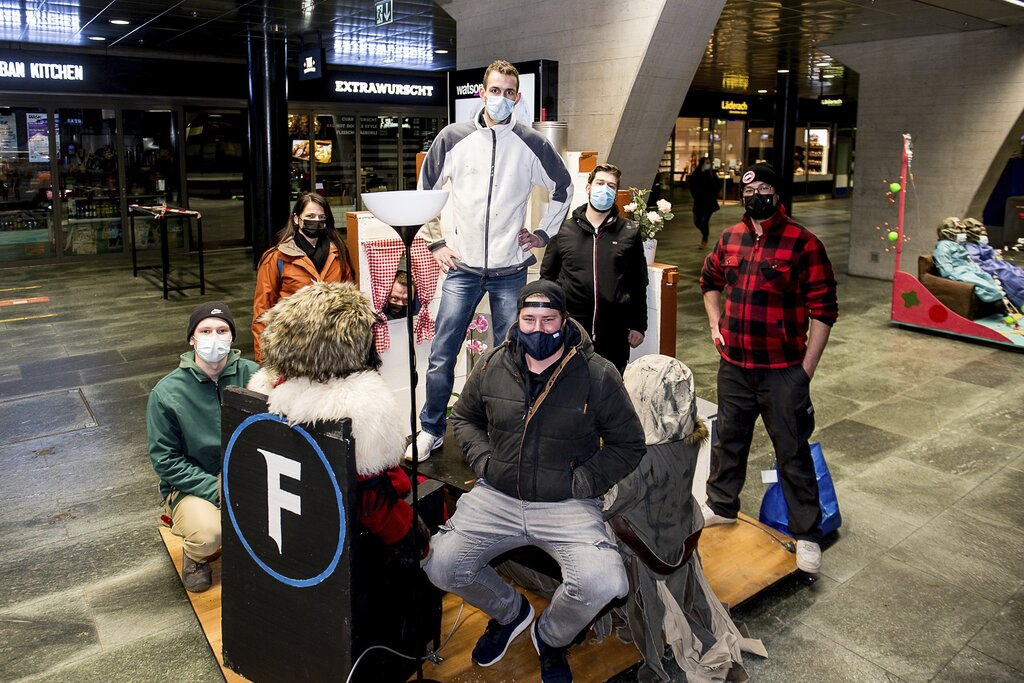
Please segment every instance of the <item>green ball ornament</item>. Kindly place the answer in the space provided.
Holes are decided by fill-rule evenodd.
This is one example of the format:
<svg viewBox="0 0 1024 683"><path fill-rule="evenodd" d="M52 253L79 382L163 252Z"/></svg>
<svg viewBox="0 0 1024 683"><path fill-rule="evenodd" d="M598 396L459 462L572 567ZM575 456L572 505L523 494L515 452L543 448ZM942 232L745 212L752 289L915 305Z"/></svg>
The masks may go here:
<svg viewBox="0 0 1024 683"><path fill-rule="evenodd" d="M1016 320L1012 315L1008 315L1004 317L1003 322L1008 325L1013 325L1016 321Z"/></svg>
<svg viewBox="0 0 1024 683"><path fill-rule="evenodd" d="M893 194L900 192L901 188L901 184L897 182L893 182L889 184L889 188L890 192L895 193Z"/></svg>
<svg viewBox="0 0 1024 683"><path fill-rule="evenodd" d="M894 242L893 243L897 241L899 236L897 232L895 231L889 231L887 234L887 238L890 242Z"/></svg>

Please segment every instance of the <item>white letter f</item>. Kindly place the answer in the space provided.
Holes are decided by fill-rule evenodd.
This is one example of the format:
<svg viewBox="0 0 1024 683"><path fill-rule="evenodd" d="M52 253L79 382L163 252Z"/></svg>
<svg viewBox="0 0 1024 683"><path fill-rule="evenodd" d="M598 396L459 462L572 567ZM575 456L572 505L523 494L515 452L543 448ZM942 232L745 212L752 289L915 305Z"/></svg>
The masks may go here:
<svg viewBox="0 0 1024 683"><path fill-rule="evenodd" d="M283 552L282 548L281 529L282 516L284 509L301 516L301 500L299 496L281 489L281 477L285 476L292 479L301 480L301 463L271 452L257 448L266 460L267 472L268 510L268 534L277 544L279 552Z"/></svg>

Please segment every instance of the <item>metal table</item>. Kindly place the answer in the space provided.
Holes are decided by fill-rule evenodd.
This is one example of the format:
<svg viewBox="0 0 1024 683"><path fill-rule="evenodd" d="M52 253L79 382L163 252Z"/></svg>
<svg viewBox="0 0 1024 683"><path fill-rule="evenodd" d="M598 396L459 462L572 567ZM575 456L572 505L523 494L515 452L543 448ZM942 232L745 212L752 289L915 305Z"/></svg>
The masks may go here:
<svg viewBox="0 0 1024 683"><path fill-rule="evenodd" d="M131 248L133 277L137 277L140 270L151 269L160 271L162 278L163 299L167 300L169 291L181 292L185 290L198 288L205 295L204 253L202 231L202 215L198 212L163 205L149 206L133 204L129 206ZM198 252L199 274L199 284L184 284L179 280L170 276L170 261L167 222L167 216L188 218L188 236L184 243L188 245L191 241L191 231L192 219L195 219L197 227L197 239L196 244ZM138 265L135 226L135 217L137 213L150 215L159 223L161 260L159 265Z"/></svg>

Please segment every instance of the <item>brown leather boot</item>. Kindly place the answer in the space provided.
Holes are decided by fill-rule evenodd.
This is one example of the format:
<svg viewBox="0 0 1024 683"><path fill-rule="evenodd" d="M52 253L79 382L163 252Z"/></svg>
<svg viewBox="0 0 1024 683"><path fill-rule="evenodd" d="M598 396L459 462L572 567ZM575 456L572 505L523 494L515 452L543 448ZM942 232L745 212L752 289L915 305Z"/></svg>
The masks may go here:
<svg viewBox="0 0 1024 683"><path fill-rule="evenodd" d="M183 584L187 591L195 593L207 591L211 586L212 582L212 569L208 563L200 563L193 560L186 555L183 550L182 579Z"/></svg>

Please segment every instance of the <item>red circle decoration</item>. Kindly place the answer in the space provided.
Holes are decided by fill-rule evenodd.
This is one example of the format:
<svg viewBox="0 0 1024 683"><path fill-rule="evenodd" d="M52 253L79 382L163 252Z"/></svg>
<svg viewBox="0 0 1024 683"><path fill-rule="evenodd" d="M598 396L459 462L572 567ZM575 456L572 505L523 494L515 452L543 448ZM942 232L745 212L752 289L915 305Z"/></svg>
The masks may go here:
<svg viewBox="0 0 1024 683"><path fill-rule="evenodd" d="M943 323L948 319L949 315L948 309L941 305L936 304L931 307L928 312L929 318L936 323Z"/></svg>

